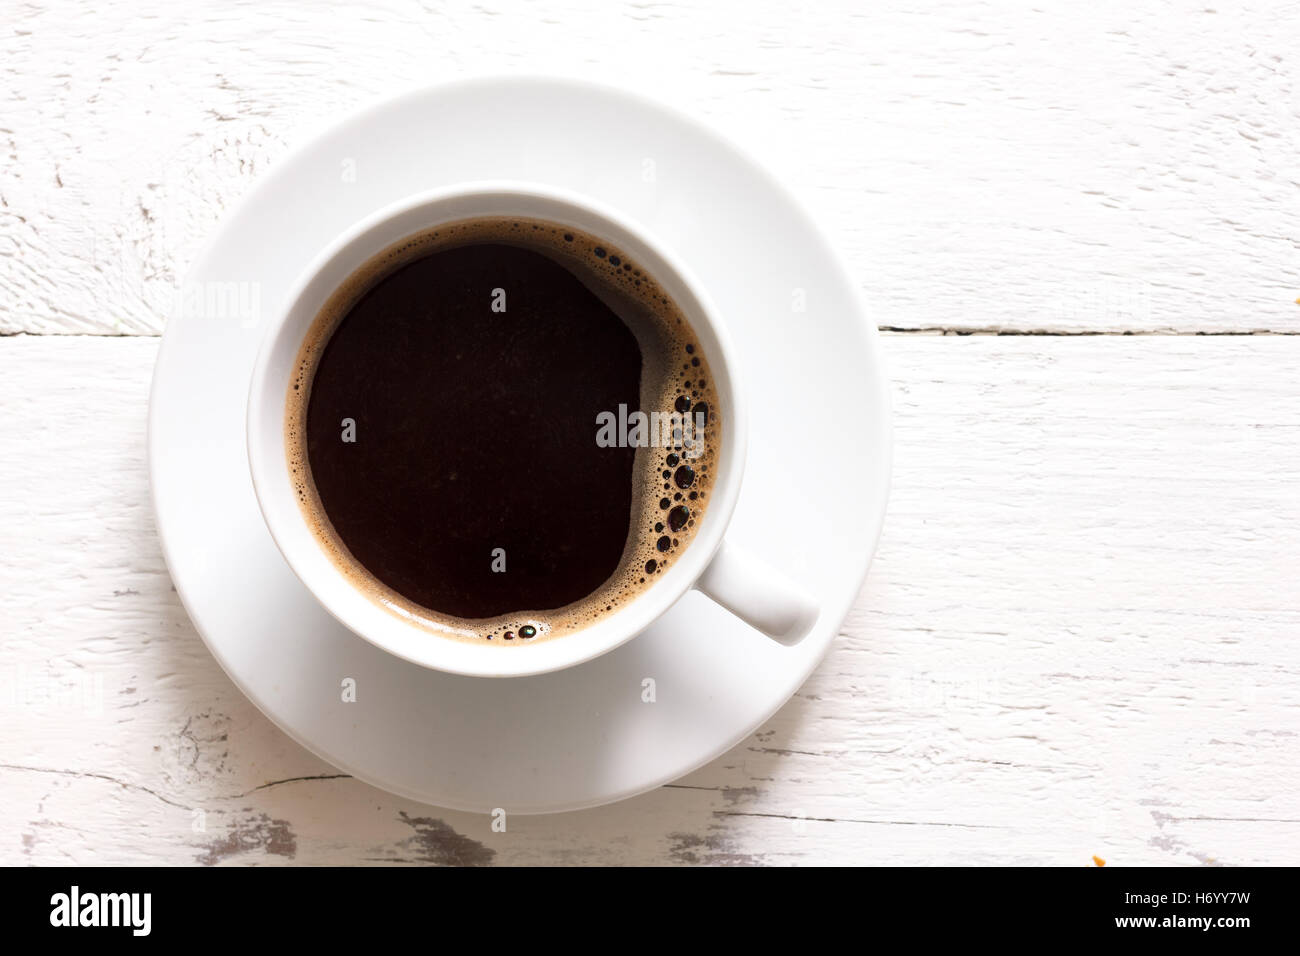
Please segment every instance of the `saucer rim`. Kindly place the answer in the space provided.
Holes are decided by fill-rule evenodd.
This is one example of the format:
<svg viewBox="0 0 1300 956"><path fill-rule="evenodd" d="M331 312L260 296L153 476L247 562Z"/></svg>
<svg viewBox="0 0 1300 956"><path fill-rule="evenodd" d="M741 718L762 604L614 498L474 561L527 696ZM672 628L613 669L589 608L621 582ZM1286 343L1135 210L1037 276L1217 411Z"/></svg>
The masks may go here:
<svg viewBox="0 0 1300 956"><path fill-rule="evenodd" d="M868 320L869 312L863 293L823 228L796 195L763 164L697 118L636 91L618 85L559 75L529 73L484 75L416 86L395 95L377 97L340 117L324 119L241 197L204 243L185 275L199 274L215 257L215 251L247 214L288 181L294 160L315 153L334 132L363 119L398 113L433 96L453 96L463 91L507 91L518 84L545 85L560 94L571 91L620 99L710 141L731 162L738 163L760 178L763 188L775 193L817 245L815 252L854 303L852 322L863 344L863 364L871 380L876 422L882 441L873 458L880 491L873 513L870 539L854 552L859 557L852 574L857 587L833 605L824 606L818 620L832 622L818 652L787 679L756 721L723 742L711 741L704 756L662 774L583 799L511 809L511 814L532 815L600 807L646 793L689 774L728 753L781 710L820 665L864 583L879 544L892 487L893 437L891 381L877 328ZM484 806L437 798L352 766L350 761L334 756L330 748L279 719L272 709L234 670L220 639L210 636L179 581L176 554L184 545L169 538L158 497L159 421L164 413L158 400L159 385L178 337L179 324L170 320L162 333L150 386L147 445L150 498L162 553L180 601L200 638L235 686L282 732L314 755L363 782L417 803L468 812L485 813ZM483 680L505 685L524 683L447 674L458 680ZM806 638L813 641L819 626Z"/></svg>

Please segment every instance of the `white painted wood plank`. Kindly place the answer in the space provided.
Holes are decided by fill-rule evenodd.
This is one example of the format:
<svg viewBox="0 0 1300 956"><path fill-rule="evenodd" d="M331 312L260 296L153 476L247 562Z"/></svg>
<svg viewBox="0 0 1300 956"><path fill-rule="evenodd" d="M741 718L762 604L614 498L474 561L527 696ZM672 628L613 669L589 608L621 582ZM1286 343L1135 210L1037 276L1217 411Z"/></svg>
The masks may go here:
<svg viewBox="0 0 1300 956"><path fill-rule="evenodd" d="M511 819L507 834L491 834L487 818L420 807L343 777L285 738L238 693L204 649L171 588L152 527L144 457L145 405L156 339L22 336L0 339L0 529L0 794L0 863L703 862L1042 863L1087 864L1094 853L1113 863L1300 863L1300 605L1300 427L1295 386L1300 369L1300 338L891 336L886 339L897 387L897 467L889 518L873 573L830 655L799 695L748 742L678 784L613 807L551 817ZM205 832L194 831L194 809L205 810Z"/></svg>
<svg viewBox="0 0 1300 956"><path fill-rule="evenodd" d="M8 7L0 53L0 332L154 333L161 329L176 281L229 206L307 130L373 98L420 84L498 71L549 71L618 82L653 94L708 121L772 167L828 224L884 327L1087 330L1297 330L1300 315L1295 158L1300 141L1296 53L1300 8L1288 3L1039 5L951 0L931 4L757 1L740 6L629 2L490 3L467 7L396 0L346 4L139 1L128 8L46 0Z"/></svg>

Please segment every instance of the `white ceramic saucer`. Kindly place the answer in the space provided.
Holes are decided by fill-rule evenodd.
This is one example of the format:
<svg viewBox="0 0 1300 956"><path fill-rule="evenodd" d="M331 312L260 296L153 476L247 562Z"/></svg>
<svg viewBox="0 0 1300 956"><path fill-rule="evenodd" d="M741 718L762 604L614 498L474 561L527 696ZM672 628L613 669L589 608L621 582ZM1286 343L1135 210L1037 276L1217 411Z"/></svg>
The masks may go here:
<svg viewBox="0 0 1300 956"><path fill-rule="evenodd" d="M758 167L703 126L625 92L564 80L514 77L463 82L409 94L354 114L279 162L226 221L192 269L161 345L150 400L150 466L158 528L174 583L201 636L235 683L279 727L322 758L367 782L418 801L469 811L551 812L603 804L662 785L723 754L768 720L807 678L828 648L865 576L883 519L890 463L888 396L877 340L852 281L821 234L787 193ZM488 178L530 181L576 189L638 220L693 268L733 333L751 396L751 437L745 482L727 539L760 554L820 598L825 611L815 631L794 649L769 641L693 591L648 630L608 655L564 671L531 678L483 679L430 671L390 656L343 628L319 606L286 566L262 521L250 483L244 437L246 391L263 324L309 260L348 226L398 198L442 184ZM356 703L342 702L343 679L356 680ZM654 680L654 703L642 701L645 680Z"/></svg>

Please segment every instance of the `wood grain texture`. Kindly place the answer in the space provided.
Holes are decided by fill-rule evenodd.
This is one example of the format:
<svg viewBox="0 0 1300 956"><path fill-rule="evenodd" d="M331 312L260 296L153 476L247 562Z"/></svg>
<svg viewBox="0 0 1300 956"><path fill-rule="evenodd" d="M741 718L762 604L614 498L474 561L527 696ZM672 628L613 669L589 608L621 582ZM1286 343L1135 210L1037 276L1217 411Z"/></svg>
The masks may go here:
<svg viewBox="0 0 1300 956"><path fill-rule="evenodd" d="M1296 170L1300 109L1294 48L1300 7L1283 3L1035 6L973 2L675 4L654 2L448 5L410 0L339 4L139 1L129 11L45 0L7 7L0 45L0 336L0 674L0 863L1055 863L1300 864L1300 605L1300 435ZM410 86L496 71L554 72L627 84L707 120L789 182L841 246L883 328L967 331L1288 333L1225 338L888 335L897 393L896 487L874 572L824 664L793 700L745 744L677 784L605 809L511 821L496 835L485 818L413 805L338 774L279 733L228 681L195 634L165 572L148 502L143 425L152 361L178 279L229 207L294 144L341 112Z"/></svg>
<svg viewBox="0 0 1300 956"><path fill-rule="evenodd" d="M226 210L264 170L316 126L374 98L420 84L500 71L558 72L636 87L703 118L765 162L819 215L843 248L882 327L1000 330L1298 331L1300 312L1295 158L1300 141L1295 38L1300 31L1300 7L1290 3L1041 5L948 0L936 4L766 1L708 6L653 2L454 5L406 0L321 5L307 2L137 2L126 8L44 0L7 6L0 54L0 332L150 334L162 328L179 277Z"/></svg>
<svg viewBox="0 0 1300 956"><path fill-rule="evenodd" d="M895 489L873 574L826 660L797 696L745 744L676 784L609 808L545 817L511 817L506 834L492 834L488 818L421 807L342 776L281 735L229 682L197 637L169 583L150 516L145 460L145 407L156 339L23 336L0 338L0 520L6 546L0 550L0 863L827 863L1018 863L1207 864L1300 863L1300 618L1295 583L1300 573L1300 434L1295 384L1300 373L1300 337L1012 337L887 335L897 400Z"/></svg>

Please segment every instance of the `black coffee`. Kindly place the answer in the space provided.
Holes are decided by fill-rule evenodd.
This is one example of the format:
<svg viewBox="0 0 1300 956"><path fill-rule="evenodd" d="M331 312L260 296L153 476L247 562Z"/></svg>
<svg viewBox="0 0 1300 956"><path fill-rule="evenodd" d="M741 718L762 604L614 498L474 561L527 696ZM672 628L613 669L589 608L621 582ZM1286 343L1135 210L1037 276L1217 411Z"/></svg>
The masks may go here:
<svg viewBox="0 0 1300 956"><path fill-rule="evenodd" d="M304 512L338 565L378 600L444 634L516 643L571 632L636 597L688 546L700 522L714 476L720 426L709 367L685 318L653 279L611 245L571 228L527 219L479 219L444 226L390 249L357 272L331 298L306 339L291 389L286 431L288 453Z"/></svg>

